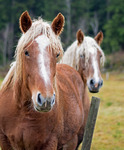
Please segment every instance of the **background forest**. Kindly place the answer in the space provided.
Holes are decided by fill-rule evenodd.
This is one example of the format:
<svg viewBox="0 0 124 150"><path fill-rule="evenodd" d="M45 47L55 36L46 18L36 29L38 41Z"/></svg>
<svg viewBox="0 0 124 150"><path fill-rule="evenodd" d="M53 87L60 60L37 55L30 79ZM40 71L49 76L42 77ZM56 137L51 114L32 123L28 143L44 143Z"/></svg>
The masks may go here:
<svg viewBox="0 0 124 150"><path fill-rule="evenodd" d="M61 37L63 44L64 49L66 50L66 47L74 41L76 37L76 33L79 28L81 28L85 34L93 37L101 30L104 34L104 38L102 46L103 49L106 54L110 54L117 51L124 51L124 0L0 0L0 66L4 66L13 59L14 54L18 39L19 39L21 32L19 28L19 17L23 11L28 10L32 18L38 18L39 16L48 21L52 21L55 16L60 12L65 16L65 24L64 31Z"/></svg>

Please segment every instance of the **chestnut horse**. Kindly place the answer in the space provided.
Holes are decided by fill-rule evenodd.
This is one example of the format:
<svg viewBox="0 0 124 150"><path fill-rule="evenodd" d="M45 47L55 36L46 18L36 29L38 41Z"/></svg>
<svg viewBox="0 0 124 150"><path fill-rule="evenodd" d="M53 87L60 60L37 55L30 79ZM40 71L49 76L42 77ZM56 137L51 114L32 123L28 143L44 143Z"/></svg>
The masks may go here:
<svg viewBox="0 0 124 150"><path fill-rule="evenodd" d="M84 92L84 96L83 100L85 114L84 115L84 122L81 133L79 137L79 144L82 140L84 130L84 126L85 126L88 114L89 106L89 99L87 89L87 85L89 90L92 93L97 93L102 86L103 85L103 81L101 75L100 68L100 64L103 65L104 65L105 57L103 52L101 48L100 49L100 45L103 39L103 33L101 32L98 33L94 39L88 36L84 36L84 33L80 30L78 30L77 35L77 39L65 52L63 57L61 61L61 63L67 64L72 67L76 69L79 73L84 83L84 89L82 89Z"/></svg>
<svg viewBox="0 0 124 150"><path fill-rule="evenodd" d="M4 150L54 150L58 149L71 150L75 150L78 142L78 133L84 121L84 111L82 102L84 85L81 78L79 74L76 70L69 66L64 64L57 64L56 62L59 60L63 53L63 51L59 37L63 29L64 22L64 18L60 12L53 21L51 25L41 19L32 21L27 11L21 15L20 20L20 28L23 33L18 43L16 51L16 61L12 65L9 71L2 84L0 92L0 147Z"/></svg>

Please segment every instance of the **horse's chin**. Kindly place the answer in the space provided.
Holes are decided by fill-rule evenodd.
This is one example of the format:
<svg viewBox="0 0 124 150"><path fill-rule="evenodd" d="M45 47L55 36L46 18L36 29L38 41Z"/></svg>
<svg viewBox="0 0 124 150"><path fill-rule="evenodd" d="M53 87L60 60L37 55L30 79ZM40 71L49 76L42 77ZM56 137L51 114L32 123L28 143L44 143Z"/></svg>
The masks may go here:
<svg viewBox="0 0 124 150"><path fill-rule="evenodd" d="M53 108L49 107L38 107L34 106L35 111L40 112L48 112Z"/></svg>
<svg viewBox="0 0 124 150"><path fill-rule="evenodd" d="M90 93L98 93L100 91L95 91L89 90Z"/></svg>
<svg viewBox="0 0 124 150"><path fill-rule="evenodd" d="M99 91L99 89L92 89L88 88L90 93L98 93Z"/></svg>

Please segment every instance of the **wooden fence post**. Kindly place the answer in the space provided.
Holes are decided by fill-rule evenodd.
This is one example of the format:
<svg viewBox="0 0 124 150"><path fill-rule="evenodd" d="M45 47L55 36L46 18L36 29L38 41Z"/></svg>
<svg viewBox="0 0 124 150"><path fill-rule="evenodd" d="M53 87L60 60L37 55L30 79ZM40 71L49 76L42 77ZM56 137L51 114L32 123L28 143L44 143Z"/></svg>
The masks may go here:
<svg viewBox="0 0 124 150"><path fill-rule="evenodd" d="M83 141L81 150L90 150L92 139L93 134L96 120L99 106L100 102L100 99L96 97L92 97L92 99L89 112L87 121L84 133Z"/></svg>

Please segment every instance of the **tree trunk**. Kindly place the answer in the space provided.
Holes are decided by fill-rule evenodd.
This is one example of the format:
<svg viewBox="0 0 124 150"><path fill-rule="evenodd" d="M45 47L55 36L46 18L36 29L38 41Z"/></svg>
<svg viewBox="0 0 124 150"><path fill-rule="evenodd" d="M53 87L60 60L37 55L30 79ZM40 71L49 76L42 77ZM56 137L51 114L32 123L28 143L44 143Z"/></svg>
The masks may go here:
<svg viewBox="0 0 124 150"><path fill-rule="evenodd" d="M9 25L9 33L8 46L7 53L8 51L8 60L10 61L12 59L12 55L13 45L14 44L13 41L14 36L13 38L14 34L14 25L15 24L11 23Z"/></svg>
<svg viewBox="0 0 124 150"><path fill-rule="evenodd" d="M108 10L107 8L107 16L106 15L107 22L110 18L110 14ZM107 7L108 8L110 4L110 0L107 0L106 3L106 9Z"/></svg>
<svg viewBox="0 0 124 150"><path fill-rule="evenodd" d="M3 66L5 66L7 62L6 56L7 48L8 37L9 31L9 24L7 24L6 27L5 31L3 35L4 39L3 52Z"/></svg>
<svg viewBox="0 0 124 150"><path fill-rule="evenodd" d="M67 18L66 16L67 20L66 23L67 21L67 43L71 42L70 41L71 35L71 0L66 0L67 12Z"/></svg>
<svg viewBox="0 0 124 150"><path fill-rule="evenodd" d="M98 19L97 13L95 13L94 16L93 20L90 22L90 24L92 28L94 35L95 37L97 35L98 31L99 24Z"/></svg>

